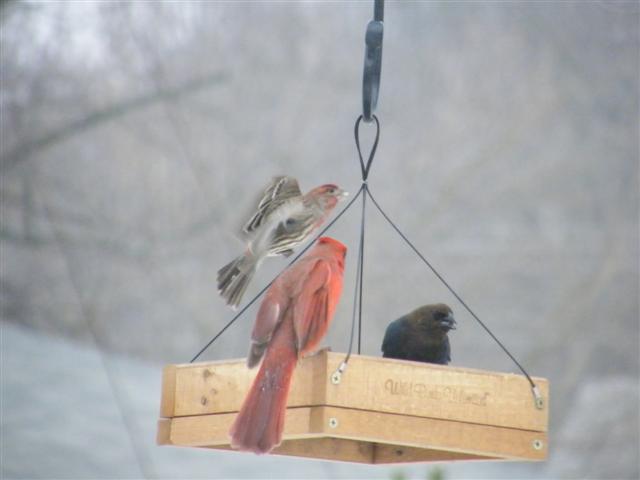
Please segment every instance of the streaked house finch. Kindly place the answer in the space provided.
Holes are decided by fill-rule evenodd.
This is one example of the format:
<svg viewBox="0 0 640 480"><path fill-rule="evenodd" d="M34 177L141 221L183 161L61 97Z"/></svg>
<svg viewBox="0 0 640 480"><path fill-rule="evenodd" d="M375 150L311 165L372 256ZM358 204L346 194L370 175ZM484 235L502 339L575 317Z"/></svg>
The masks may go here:
<svg viewBox="0 0 640 480"><path fill-rule="evenodd" d="M331 321L342 291L346 246L330 237L322 237L304 257L281 274L269 288L257 314L251 337L251 345L247 361L248 368L253 368L264 357L259 371L230 430L232 448L266 454L281 443L287 401L292 375L297 362L302 355L314 351L326 333Z"/></svg>
<svg viewBox="0 0 640 480"><path fill-rule="evenodd" d="M448 335L449 330L455 329L456 323L451 308L444 304L422 306L389 324L386 330L382 345L383 357L447 365L450 361L450 345Z"/></svg>
<svg viewBox="0 0 640 480"><path fill-rule="evenodd" d="M315 188L303 196L297 182L293 177L280 176L274 178L271 184L267 187L255 213L243 229L248 244L244 253L218 271L217 282L220 294L232 308L237 308L246 289L264 257L280 255L289 256L295 247L309 238L313 231L322 225L336 205L347 193L334 184L326 184Z"/></svg>

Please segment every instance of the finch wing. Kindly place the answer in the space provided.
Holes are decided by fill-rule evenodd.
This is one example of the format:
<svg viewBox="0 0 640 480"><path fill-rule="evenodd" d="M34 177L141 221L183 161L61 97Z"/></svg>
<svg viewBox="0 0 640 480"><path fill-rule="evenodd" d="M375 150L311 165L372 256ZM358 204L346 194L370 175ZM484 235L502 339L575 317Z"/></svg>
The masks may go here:
<svg viewBox="0 0 640 480"><path fill-rule="evenodd" d="M321 339L326 330L328 319L329 282L332 274L330 264L326 261L319 258L301 282L294 306L294 330L296 335L298 355L314 348Z"/></svg>
<svg viewBox="0 0 640 480"><path fill-rule="evenodd" d="M258 204L257 210L243 228L243 233L248 234L252 233L260 227L268 216L286 201L302 195L296 178L285 176L278 176L273 178L272 182L265 190L263 195Z"/></svg>
<svg viewBox="0 0 640 480"><path fill-rule="evenodd" d="M286 218L282 218L274 229L269 244L269 250L271 254L282 253L290 250L294 247L306 240L314 229L317 220L313 212L306 211L302 211L289 215L285 212Z"/></svg>

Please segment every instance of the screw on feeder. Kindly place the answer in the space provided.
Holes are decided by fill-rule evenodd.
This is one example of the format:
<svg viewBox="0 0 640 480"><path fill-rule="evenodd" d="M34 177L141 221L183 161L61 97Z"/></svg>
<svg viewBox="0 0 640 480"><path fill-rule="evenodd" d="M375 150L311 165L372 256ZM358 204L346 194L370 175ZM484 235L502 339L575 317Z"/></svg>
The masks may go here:
<svg viewBox="0 0 640 480"><path fill-rule="evenodd" d="M340 384L342 376L342 374L346 368L348 366L347 365L346 361L342 361L341 363L334 373L332 374L331 379L332 384L336 385Z"/></svg>
<svg viewBox="0 0 640 480"><path fill-rule="evenodd" d="M375 0L374 9L374 20L368 23L365 38L365 42L366 48L365 53L363 77L363 117L366 123L370 123L373 119L373 114L377 106L381 74L383 36L384 0Z"/></svg>

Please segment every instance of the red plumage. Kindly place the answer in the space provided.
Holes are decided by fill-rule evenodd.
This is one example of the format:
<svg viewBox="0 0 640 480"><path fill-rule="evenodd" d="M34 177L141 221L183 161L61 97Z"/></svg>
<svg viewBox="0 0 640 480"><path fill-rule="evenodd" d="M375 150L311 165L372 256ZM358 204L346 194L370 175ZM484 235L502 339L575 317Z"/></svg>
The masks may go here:
<svg viewBox="0 0 640 480"><path fill-rule="evenodd" d="M342 291L344 264L346 248L343 244L329 237L322 237L304 257L280 275L268 290L257 314L251 338L252 342L247 362L250 369L256 365L264 355L264 360L248 394L230 430L232 448L266 454L281 443L287 401L292 375L298 359L306 353L313 352L327 332Z"/></svg>

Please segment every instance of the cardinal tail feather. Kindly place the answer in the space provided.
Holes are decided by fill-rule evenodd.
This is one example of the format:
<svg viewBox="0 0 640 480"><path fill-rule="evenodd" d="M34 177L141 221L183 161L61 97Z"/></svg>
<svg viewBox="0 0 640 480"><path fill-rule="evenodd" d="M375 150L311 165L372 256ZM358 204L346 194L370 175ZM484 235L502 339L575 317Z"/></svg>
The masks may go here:
<svg viewBox="0 0 640 480"><path fill-rule="evenodd" d="M292 376L297 360L294 350L290 350L283 360L282 355L275 356L268 353L262 364L251 388L230 430L231 446L237 449L262 454L267 453L280 444L282 439L287 400Z"/></svg>

